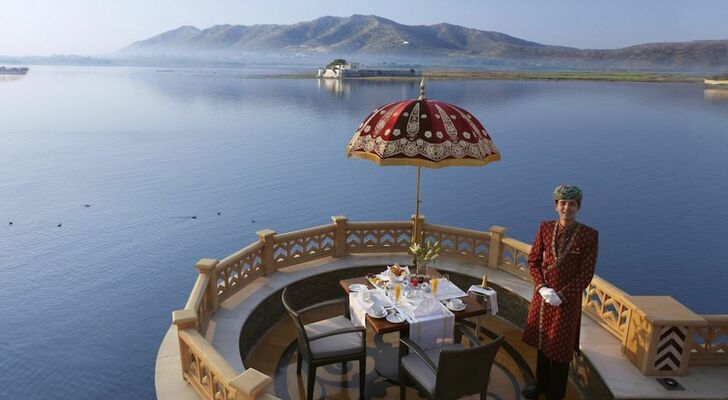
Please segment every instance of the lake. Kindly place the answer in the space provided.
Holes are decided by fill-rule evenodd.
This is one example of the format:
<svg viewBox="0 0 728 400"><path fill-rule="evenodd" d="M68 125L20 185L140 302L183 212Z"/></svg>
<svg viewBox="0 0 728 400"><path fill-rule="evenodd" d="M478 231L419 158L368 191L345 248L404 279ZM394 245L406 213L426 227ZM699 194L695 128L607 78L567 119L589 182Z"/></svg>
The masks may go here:
<svg viewBox="0 0 728 400"><path fill-rule="evenodd" d="M330 223L333 215L347 215L351 221L408 219L414 210L415 167L379 167L368 161L346 159L345 146L367 113L392 100L417 97L419 82L323 82L313 79L269 79L258 75L291 72L286 69L185 69L37 66L24 77L0 77L0 294L0 398L154 398L154 364L158 347L171 321L171 311L182 308L196 277L195 262L201 258L222 258L256 240L255 231L267 228L282 232ZM586 193L578 219L600 231L600 251L596 273L632 295L671 295L698 313L728 313L728 277L718 255L728 241L728 96L693 84L538 81L430 81L427 96L460 105L482 121L502 154L502 160L481 168L425 169L422 178L422 212L428 222L484 230L495 224L507 227L507 235L530 243L541 220L556 218L550 191L561 182L579 185Z"/></svg>

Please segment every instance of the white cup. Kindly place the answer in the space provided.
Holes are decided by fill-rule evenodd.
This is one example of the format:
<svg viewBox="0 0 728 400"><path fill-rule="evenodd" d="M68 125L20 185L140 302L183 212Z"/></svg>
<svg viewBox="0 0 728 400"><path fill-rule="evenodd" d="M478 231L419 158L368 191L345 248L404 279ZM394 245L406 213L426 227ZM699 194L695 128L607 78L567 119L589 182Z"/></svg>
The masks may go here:
<svg viewBox="0 0 728 400"><path fill-rule="evenodd" d="M462 307L463 303L461 299L457 298L454 298L449 301L450 308L458 308Z"/></svg>
<svg viewBox="0 0 728 400"><path fill-rule="evenodd" d="M380 305L378 304L376 304L372 306L370 310L371 310L372 314L376 315L380 315L384 312L384 308Z"/></svg>

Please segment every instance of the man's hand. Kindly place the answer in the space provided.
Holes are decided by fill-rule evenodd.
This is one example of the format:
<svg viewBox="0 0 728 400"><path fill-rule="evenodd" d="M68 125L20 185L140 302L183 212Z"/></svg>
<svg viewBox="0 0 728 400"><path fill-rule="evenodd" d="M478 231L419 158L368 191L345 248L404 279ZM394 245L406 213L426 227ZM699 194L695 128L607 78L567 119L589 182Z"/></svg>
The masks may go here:
<svg viewBox="0 0 728 400"><path fill-rule="evenodd" d="M558 295L554 289L547 287L543 287L539 289L539 294L541 295L545 302L553 306L559 306L563 301Z"/></svg>
<svg viewBox="0 0 728 400"><path fill-rule="evenodd" d="M559 306L563 301L558 295L555 291L554 293L550 295L548 300L546 300L547 302L548 303L553 306Z"/></svg>
<svg viewBox="0 0 728 400"><path fill-rule="evenodd" d="M556 293L555 290L549 287L543 286L545 287L541 287L538 292L542 297L544 300L548 300L549 296Z"/></svg>

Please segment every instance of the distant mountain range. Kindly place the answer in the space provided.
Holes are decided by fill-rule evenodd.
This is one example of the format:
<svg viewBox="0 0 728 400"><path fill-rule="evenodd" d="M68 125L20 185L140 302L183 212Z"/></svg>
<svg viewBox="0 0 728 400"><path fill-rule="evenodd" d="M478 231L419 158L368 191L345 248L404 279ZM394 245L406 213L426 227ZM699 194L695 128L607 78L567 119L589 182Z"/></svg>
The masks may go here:
<svg viewBox="0 0 728 400"><path fill-rule="evenodd" d="M353 15L349 17L323 17L310 21L287 25L218 25L203 30L190 26L184 26L135 43L114 53L118 56L169 57L242 57L253 54L283 54L304 56L323 55L332 57L366 55L430 58L447 58L461 63L482 64L515 63L524 66L549 68L563 66L582 68L668 69L675 70L718 70L728 66L728 40L712 40L672 43L649 43L617 49L584 49L546 45L521 39L498 32L485 31L444 23L433 25L405 25L377 16Z"/></svg>

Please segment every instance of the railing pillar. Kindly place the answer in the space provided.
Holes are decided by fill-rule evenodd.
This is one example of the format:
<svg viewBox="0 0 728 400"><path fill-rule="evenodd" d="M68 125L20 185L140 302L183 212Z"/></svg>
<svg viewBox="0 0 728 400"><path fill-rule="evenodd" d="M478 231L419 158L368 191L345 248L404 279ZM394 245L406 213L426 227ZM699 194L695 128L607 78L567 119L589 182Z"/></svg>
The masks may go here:
<svg viewBox="0 0 728 400"><path fill-rule="evenodd" d="M419 218L416 222L417 232L417 238L415 238L415 220L416 216L414 214L411 216L412 224L412 234L411 243L417 242L421 244L422 242L424 227L425 216L420 213Z"/></svg>
<svg viewBox="0 0 728 400"><path fill-rule="evenodd" d="M335 252L334 257L341 257L346 255L346 234L347 224L348 218L344 216L331 216L336 228L335 235Z"/></svg>
<svg viewBox="0 0 728 400"><path fill-rule="evenodd" d="M252 368L248 368L242 373L231 380L228 384L236 390L236 396L235 400L254 400L272 383L272 379L268 376Z"/></svg>
<svg viewBox="0 0 728 400"><path fill-rule="evenodd" d="M688 369L690 355L693 345L693 339L696 327L708 325L706 320L669 296L631 296L630 301L636 307L632 312L626 337L623 343L622 352L644 375L651 376L670 375L685 375Z"/></svg>
<svg viewBox="0 0 728 400"><path fill-rule="evenodd" d="M179 331L190 328L195 329L198 325L198 319L195 310L183 309L181 310L173 311L172 316L172 323L176 326L178 334L178 341L181 365L181 369L183 377L185 372L189 369L187 364L189 360L187 348L183 343L179 336Z"/></svg>
<svg viewBox="0 0 728 400"><path fill-rule="evenodd" d="M207 274L209 277L208 285L206 292L207 301L211 308L211 314L215 313L219 308L219 302L217 290L217 275L216 268L218 264L218 260L212 259L202 259L197 262L196 267L200 274Z"/></svg>
<svg viewBox="0 0 728 400"><path fill-rule="evenodd" d="M197 313L193 310L185 309L173 311L172 316L172 321L179 331L180 330L195 327L198 321Z"/></svg>
<svg viewBox="0 0 728 400"><path fill-rule="evenodd" d="M496 226L492 226L489 230L491 235L489 249L488 253L489 257L488 264L489 267L497 269L500 263L502 250L501 241L505 236L506 231L506 227Z"/></svg>
<svg viewBox="0 0 728 400"><path fill-rule="evenodd" d="M272 230L268 229L264 229L256 232L263 245L262 254L263 254L262 261L264 269L264 274L267 275L271 274L275 272L275 268L273 256L273 247L274 245L276 232Z"/></svg>

